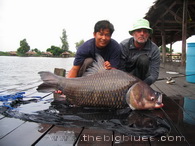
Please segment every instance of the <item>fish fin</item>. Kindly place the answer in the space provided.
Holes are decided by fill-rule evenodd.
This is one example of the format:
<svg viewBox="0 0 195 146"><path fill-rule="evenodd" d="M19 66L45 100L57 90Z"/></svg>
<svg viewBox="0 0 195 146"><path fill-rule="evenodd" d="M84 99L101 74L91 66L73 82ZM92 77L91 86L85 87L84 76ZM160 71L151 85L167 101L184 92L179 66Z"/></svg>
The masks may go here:
<svg viewBox="0 0 195 146"><path fill-rule="evenodd" d="M101 55L100 55L96 53L96 60L94 60L94 61L90 67L89 67L83 75L84 76L92 75L93 74L107 70L104 68L104 62L105 62Z"/></svg>
<svg viewBox="0 0 195 146"><path fill-rule="evenodd" d="M39 85L37 89L37 91L42 92L51 92L57 90L58 85L60 81L60 80L62 77L56 75L50 72L44 71L40 72L39 72L41 79L43 82L43 84Z"/></svg>
<svg viewBox="0 0 195 146"><path fill-rule="evenodd" d="M42 83L41 86L40 84L36 90L39 92L48 93L49 92L53 92L57 90L56 86L52 85L47 85L49 84Z"/></svg>
<svg viewBox="0 0 195 146"><path fill-rule="evenodd" d="M40 74L41 79L44 83L49 84L53 84L57 85L60 79L60 76L58 76L50 72L46 71L42 71L37 74Z"/></svg>

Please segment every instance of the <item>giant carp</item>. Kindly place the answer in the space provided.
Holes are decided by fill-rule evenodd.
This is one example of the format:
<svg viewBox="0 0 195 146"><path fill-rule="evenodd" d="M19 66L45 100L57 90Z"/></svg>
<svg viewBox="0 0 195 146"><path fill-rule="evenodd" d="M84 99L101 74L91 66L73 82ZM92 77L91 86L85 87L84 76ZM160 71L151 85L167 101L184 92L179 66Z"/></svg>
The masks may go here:
<svg viewBox="0 0 195 146"><path fill-rule="evenodd" d="M43 82L42 84L38 86L37 90L40 92L49 92L59 90L61 90L66 97L66 101L71 105L83 107L120 108L124 108L129 107L133 110L140 110L160 108L163 106L162 99L162 94L153 90L152 88L142 81L136 77L130 74L117 69L106 70L103 65L104 59L100 55L96 55L96 59L93 63L92 67L88 68L84 76L75 78L67 78L56 75L50 72L45 71L39 72L40 75Z"/></svg>

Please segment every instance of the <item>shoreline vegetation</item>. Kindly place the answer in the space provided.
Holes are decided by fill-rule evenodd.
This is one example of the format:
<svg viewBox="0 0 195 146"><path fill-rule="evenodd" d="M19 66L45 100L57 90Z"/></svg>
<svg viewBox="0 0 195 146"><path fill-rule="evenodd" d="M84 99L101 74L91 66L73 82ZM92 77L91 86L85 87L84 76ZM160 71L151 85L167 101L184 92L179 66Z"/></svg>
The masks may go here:
<svg viewBox="0 0 195 146"><path fill-rule="evenodd" d="M57 56L52 54L51 52L38 52L38 53L34 51L29 51L24 54L21 54L16 51L12 51L6 52L0 51L0 56L12 56L27 57L61 57L65 58L70 57L74 57L75 55L75 53L73 52L64 52Z"/></svg>
<svg viewBox="0 0 195 146"><path fill-rule="evenodd" d="M6 52L0 51L0 56L13 56L30 57L61 57L65 58L70 57L74 57L76 53L69 50L69 45L67 39L66 31L67 30L63 29L62 36L60 39L62 43L61 47L56 46L52 45L51 46L51 47L46 49L46 51L40 51L40 50L36 48L32 49L31 48L26 39L26 38L20 41L20 47L15 51L10 51ZM75 43L76 47L76 49L84 43L84 40L80 40L80 41Z"/></svg>

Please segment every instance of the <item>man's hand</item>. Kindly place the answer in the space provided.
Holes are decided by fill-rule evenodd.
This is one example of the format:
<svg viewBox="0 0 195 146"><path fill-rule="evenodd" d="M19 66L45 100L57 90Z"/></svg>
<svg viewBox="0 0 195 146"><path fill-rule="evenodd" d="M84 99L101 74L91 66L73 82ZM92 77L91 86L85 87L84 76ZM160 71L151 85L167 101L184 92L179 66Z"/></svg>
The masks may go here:
<svg viewBox="0 0 195 146"><path fill-rule="evenodd" d="M54 91L54 93L59 94L63 94L61 90L58 90Z"/></svg>
<svg viewBox="0 0 195 146"><path fill-rule="evenodd" d="M104 64L104 68L108 70L112 69L111 65L109 61L105 61Z"/></svg>
<svg viewBox="0 0 195 146"><path fill-rule="evenodd" d="M69 78L73 78L77 77L79 71L81 66L73 66L66 77Z"/></svg>

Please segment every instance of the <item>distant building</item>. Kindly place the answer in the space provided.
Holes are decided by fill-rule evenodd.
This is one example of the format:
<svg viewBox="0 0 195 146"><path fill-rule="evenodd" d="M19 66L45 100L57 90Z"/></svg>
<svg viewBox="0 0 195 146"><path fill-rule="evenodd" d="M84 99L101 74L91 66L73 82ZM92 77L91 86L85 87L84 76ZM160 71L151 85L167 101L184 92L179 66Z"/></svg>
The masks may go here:
<svg viewBox="0 0 195 146"><path fill-rule="evenodd" d="M50 52L42 52L42 56L47 57L52 57L54 55Z"/></svg>
<svg viewBox="0 0 195 146"><path fill-rule="evenodd" d="M62 57L66 57L64 58L69 57L70 57L70 53L68 52L63 52L62 55Z"/></svg>
<svg viewBox="0 0 195 146"><path fill-rule="evenodd" d="M29 56L33 56L37 55L37 53L32 51L30 51L26 52L26 55Z"/></svg>
<svg viewBox="0 0 195 146"><path fill-rule="evenodd" d="M9 52L8 53L12 56L17 56L17 51L11 51Z"/></svg>

